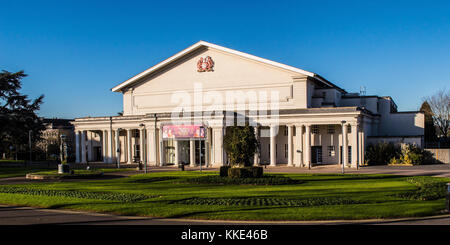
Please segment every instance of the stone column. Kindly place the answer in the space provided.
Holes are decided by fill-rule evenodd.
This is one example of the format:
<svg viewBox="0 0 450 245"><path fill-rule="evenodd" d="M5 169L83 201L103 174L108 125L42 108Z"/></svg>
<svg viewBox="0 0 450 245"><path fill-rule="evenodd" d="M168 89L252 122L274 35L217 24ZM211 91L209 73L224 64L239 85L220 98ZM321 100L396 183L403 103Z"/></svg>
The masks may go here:
<svg viewBox="0 0 450 245"><path fill-rule="evenodd" d="M179 146L178 142L179 144L178 140L175 140L174 138L174 143L175 159L175 165L178 165L179 163Z"/></svg>
<svg viewBox="0 0 450 245"><path fill-rule="evenodd" d="M163 166L165 161L164 156L164 151L163 136L162 138L163 134L162 126L158 129L159 149L159 166Z"/></svg>
<svg viewBox="0 0 450 245"><path fill-rule="evenodd" d="M195 141L191 139L190 142L190 167L194 167L195 165Z"/></svg>
<svg viewBox="0 0 450 245"><path fill-rule="evenodd" d="M75 134L76 148L75 154L76 158L76 163L80 163L80 131L76 130L78 131L75 131Z"/></svg>
<svg viewBox="0 0 450 245"><path fill-rule="evenodd" d="M213 140L213 156L214 154L213 161L213 165L217 167L223 166L225 164L224 157L223 141L224 129L223 127L214 127L212 128Z"/></svg>
<svg viewBox="0 0 450 245"><path fill-rule="evenodd" d="M87 163L86 154L86 131L82 130L84 131L81 131L81 163Z"/></svg>
<svg viewBox="0 0 450 245"><path fill-rule="evenodd" d="M293 125L287 125L288 131L288 166L293 166Z"/></svg>
<svg viewBox="0 0 450 245"><path fill-rule="evenodd" d="M311 166L311 125L305 125L305 149L304 158L305 156L304 162L309 169Z"/></svg>
<svg viewBox="0 0 450 245"><path fill-rule="evenodd" d="M360 129L359 133L360 135L360 139L359 144L360 152L359 156L360 158L359 162L361 164L359 165L364 164L365 158L364 159L365 149L365 142L366 136L364 130L364 122L361 122L360 125Z"/></svg>
<svg viewBox="0 0 450 245"><path fill-rule="evenodd" d="M260 158L259 160L260 151L259 146L258 148L254 155L254 164L259 166L260 164ZM259 128L258 126L254 126L254 131L255 137L258 143L260 142L259 137Z"/></svg>
<svg viewBox="0 0 450 245"><path fill-rule="evenodd" d="M107 140L107 132L106 130L102 130L102 148L103 162L106 163L108 162L107 143L108 142Z"/></svg>
<svg viewBox="0 0 450 245"><path fill-rule="evenodd" d="M144 141L147 142L147 148L146 146L147 152L147 153L145 156L146 161L150 164L150 163L154 165L154 166L158 166L157 160L158 152L156 141L157 140L156 135L154 128L150 128L152 127L146 129L147 133L147 139Z"/></svg>
<svg viewBox="0 0 450 245"><path fill-rule="evenodd" d="M352 153L351 166L355 168L359 168L359 162L358 164L359 157L359 153L358 155L359 150L358 137L358 126L356 123L351 125L351 129L352 145Z"/></svg>
<svg viewBox="0 0 450 245"><path fill-rule="evenodd" d="M116 152L116 159L115 159L118 164L120 164L120 159L121 155L120 148L120 129L117 129L115 132L115 147L114 151Z"/></svg>
<svg viewBox="0 0 450 245"><path fill-rule="evenodd" d="M87 143L87 161L94 161L93 156L93 144L92 144L93 142L92 131L86 131L89 132L89 136L87 133L86 138L88 138Z"/></svg>
<svg viewBox="0 0 450 245"><path fill-rule="evenodd" d="M298 156L298 161L296 162L296 166L299 167L303 166L304 161L303 160L303 125L296 125L295 130L296 128L296 132L297 150L301 151L299 152L301 153L297 153L299 157ZM296 150L295 152L297 152Z"/></svg>
<svg viewBox="0 0 450 245"><path fill-rule="evenodd" d="M276 166L276 137L277 131L276 133L277 125L271 125L270 128L270 166Z"/></svg>
<svg viewBox="0 0 450 245"><path fill-rule="evenodd" d="M342 165L343 163L345 167L348 163L348 149L347 132L347 124L343 124L342 129Z"/></svg>
<svg viewBox="0 0 450 245"><path fill-rule="evenodd" d="M139 129L139 141L140 161L143 162L144 162L144 158L145 156L144 152L145 146L144 144L145 140L145 133L143 128Z"/></svg>
<svg viewBox="0 0 450 245"><path fill-rule="evenodd" d="M211 141L210 128L206 128L206 138L204 142L205 142L205 167L206 167L210 166L211 160L211 153L210 155L211 147Z"/></svg>
<svg viewBox="0 0 450 245"><path fill-rule="evenodd" d="M108 130L108 163L113 163L114 150L113 145L114 145L113 132L112 130Z"/></svg>
<svg viewBox="0 0 450 245"><path fill-rule="evenodd" d="M132 146L132 129L127 129L127 163L130 164L133 162L132 160L132 156L135 154L132 154L133 149Z"/></svg>

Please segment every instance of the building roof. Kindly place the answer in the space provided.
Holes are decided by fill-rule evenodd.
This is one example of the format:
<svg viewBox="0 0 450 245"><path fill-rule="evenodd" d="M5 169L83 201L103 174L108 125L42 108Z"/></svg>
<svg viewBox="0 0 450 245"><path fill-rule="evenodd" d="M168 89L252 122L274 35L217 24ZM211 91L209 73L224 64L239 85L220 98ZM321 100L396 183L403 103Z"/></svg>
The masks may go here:
<svg viewBox="0 0 450 245"><path fill-rule="evenodd" d="M211 48L234 54L243 57L280 68L301 74L313 78L317 81L330 87L335 88L345 93L345 90L333 84L317 74L301 69L297 68L273 61L242 52L224 47L214 44L203 41L200 41L181 51L165 60L150 68L110 89L114 92L121 92L125 88L135 83L140 79L164 67L174 61L200 48L204 47Z"/></svg>

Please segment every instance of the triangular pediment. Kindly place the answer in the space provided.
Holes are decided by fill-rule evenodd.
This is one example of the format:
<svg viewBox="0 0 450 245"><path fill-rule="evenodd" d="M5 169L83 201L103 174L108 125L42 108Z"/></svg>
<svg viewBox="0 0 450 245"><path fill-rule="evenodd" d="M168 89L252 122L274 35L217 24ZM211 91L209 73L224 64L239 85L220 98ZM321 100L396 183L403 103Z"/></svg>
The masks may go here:
<svg viewBox="0 0 450 245"><path fill-rule="evenodd" d="M124 91L129 88L136 88L150 86L150 84L145 85L151 81L154 90L165 90L164 86L160 88L157 88L167 82L173 86L180 82L175 80L183 79L184 83L197 82L205 82L211 85L218 83L223 85L232 86L248 83L258 82L263 84L267 81L273 83L281 82L280 79L286 80L286 78L306 76L316 77L316 74L300 69L234 50L202 41L201 41L163 61L113 88L112 91L119 92ZM197 68L201 58L205 59L210 56L214 65L211 71L199 72ZM155 81L165 75L165 81Z"/></svg>

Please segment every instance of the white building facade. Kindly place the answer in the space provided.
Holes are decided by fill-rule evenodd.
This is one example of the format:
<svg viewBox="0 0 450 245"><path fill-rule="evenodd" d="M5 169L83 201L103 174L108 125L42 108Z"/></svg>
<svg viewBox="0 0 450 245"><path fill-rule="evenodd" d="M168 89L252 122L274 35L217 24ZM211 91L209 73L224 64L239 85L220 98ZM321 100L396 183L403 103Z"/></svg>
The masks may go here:
<svg viewBox="0 0 450 245"><path fill-rule="evenodd" d="M181 163L197 166L222 166L227 164L227 157L222 144L227 126L249 124L254 127L259 143L259 150L254 159L255 164L282 165L297 167L309 167L321 164L344 164L349 167L359 167L364 161L364 152L368 144L382 141L411 143L422 145L424 130L424 114L419 112L397 112L397 106L390 96L363 96L345 91L317 74L206 42L201 41L111 89L123 94L123 116L78 118L72 123L75 127L76 155L77 162L100 161L107 163L131 163L139 161L155 166L175 165ZM204 131L203 137L168 137L165 130L168 126L177 127L182 131L191 126L201 127Z"/></svg>

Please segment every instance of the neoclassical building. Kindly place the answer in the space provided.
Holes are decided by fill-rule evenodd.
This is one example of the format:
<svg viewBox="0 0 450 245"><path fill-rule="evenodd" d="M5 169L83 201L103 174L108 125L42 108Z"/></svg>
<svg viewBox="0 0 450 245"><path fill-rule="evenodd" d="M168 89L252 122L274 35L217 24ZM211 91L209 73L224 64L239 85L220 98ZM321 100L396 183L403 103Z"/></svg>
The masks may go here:
<svg viewBox="0 0 450 245"><path fill-rule="evenodd" d="M396 104L390 96L369 96L348 92L317 74L234 50L206 42L200 41L152 67L112 88L113 92L123 93L123 116L75 118L76 162L98 161L127 164L140 161L152 166L163 166L184 163L193 166L221 166L227 164L227 157L223 147L223 139L227 126L245 123L251 124L259 141L259 150L254 159L256 164L283 165L298 167L306 167L322 164L344 164L349 167L356 167L364 162L364 151L369 144L384 141L422 145L424 130L424 114L419 112L398 112Z"/></svg>

